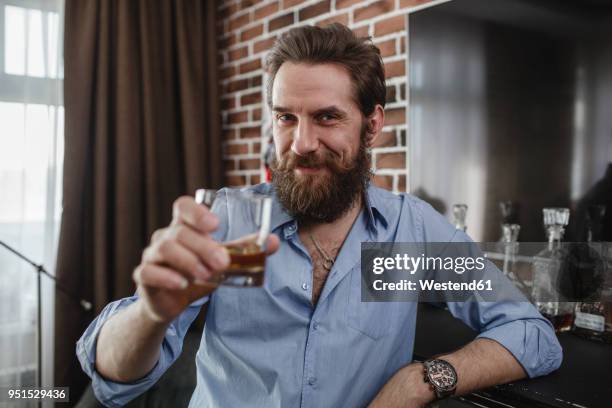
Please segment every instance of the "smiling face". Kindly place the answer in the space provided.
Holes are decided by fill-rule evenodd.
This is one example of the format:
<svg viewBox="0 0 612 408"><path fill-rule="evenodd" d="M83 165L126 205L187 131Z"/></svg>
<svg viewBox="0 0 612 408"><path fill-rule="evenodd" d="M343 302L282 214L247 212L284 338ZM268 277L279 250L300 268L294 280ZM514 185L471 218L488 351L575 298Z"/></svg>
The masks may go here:
<svg viewBox="0 0 612 408"><path fill-rule="evenodd" d="M331 222L346 212L360 195L369 177L370 162L367 149L380 132L384 115L379 104L371 116L365 119L355 100L355 91L349 74L344 67L334 64L311 64L285 62L276 73L272 89L273 133L276 150L276 159L271 166L274 183L281 203L299 220L313 222Z"/></svg>

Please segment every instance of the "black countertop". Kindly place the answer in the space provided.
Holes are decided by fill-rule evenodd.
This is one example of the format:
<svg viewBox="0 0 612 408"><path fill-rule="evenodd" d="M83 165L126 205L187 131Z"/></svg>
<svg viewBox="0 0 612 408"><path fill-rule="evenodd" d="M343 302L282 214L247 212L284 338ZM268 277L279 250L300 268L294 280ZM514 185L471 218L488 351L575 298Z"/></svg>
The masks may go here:
<svg viewBox="0 0 612 408"><path fill-rule="evenodd" d="M612 345L600 343L578 337L570 333L563 333L558 335L564 354L563 363L558 370L546 376L527 380L523 380L477 392L468 396L456 398L439 405L447 407L464 407L466 403L484 407L521 407L595 408L612 407ZM416 332L414 358L421 360L442 353L450 352L463 346L475 337L476 333L459 320L454 318L448 311L428 304L420 304Z"/></svg>

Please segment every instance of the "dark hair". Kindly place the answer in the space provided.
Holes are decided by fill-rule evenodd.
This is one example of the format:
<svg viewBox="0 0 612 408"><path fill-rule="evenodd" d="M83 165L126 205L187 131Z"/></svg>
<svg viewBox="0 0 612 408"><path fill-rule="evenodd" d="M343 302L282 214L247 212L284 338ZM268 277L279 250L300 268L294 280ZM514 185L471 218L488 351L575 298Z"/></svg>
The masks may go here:
<svg viewBox="0 0 612 408"><path fill-rule="evenodd" d="M334 23L323 28L312 26L304 26L293 28L278 39L266 58L266 66L269 76L267 83L267 105L272 106L272 88L275 77L282 64L286 62L315 64L322 63L332 63L340 65L346 68L352 79L354 86L355 100L364 116L368 117L373 111L377 104L385 106L386 90L384 69L379 49L372 44L370 37L359 38L347 27L338 23Z"/></svg>

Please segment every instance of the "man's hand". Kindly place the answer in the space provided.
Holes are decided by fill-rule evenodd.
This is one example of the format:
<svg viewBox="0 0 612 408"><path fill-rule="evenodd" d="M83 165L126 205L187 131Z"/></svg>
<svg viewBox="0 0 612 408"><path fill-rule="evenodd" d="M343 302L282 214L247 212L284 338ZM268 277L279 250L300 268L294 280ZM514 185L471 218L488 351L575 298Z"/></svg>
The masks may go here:
<svg viewBox="0 0 612 408"><path fill-rule="evenodd" d="M424 369L422 363L413 363L402 368L387 382L369 406L369 408L420 408L434 400L435 394L428 384L424 380Z"/></svg>
<svg viewBox="0 0 612 408"><path fill-rule="evenodd" d="M210 234L218 228L219 219L204 206L196 203L192 196L183 196L174 201L172 222L168 227L158 230L153 234L150 245L144 250L141 263L134 271L133 278L138 286L138 293L142 301L141 307L145 315L153 321L167 323L173 320L193 301L209 294L216 289L216 285L207 282L229 266L230 259L227 250L218 242L212 239ZM271 235L268 240L268 253L273 253L278 249L279 243L277 236Z"/></svg>

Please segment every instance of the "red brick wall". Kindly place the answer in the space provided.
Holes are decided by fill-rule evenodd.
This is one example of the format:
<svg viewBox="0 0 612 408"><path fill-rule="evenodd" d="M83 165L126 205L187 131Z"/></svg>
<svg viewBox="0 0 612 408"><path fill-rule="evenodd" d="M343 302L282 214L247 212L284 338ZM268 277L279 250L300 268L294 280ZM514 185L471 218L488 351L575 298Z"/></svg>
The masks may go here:
<svg viewBox="0 0 612 408"><path fill-rule="evenodd" d="M406 16L408 11L431 0L384 0L380 1L346 0L220 0L218 7L218 31L219 48L218 61L221 80L221 92L224 166L228 185L235 186L255 184L262 180L262 150L265 146L265 140L262 136L263 90L263 61L265 54L279 35L298 24L324 25L333 22L340 22L347 25L361 36L369 35L380 49L385 65L387 80L387 101L384 133L373 152L373 164L376 184L395 191L405 191L407 171L407 121L406 68L407 64L406 39Z"/></svg>

